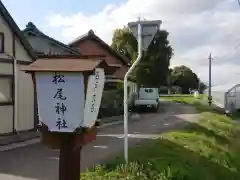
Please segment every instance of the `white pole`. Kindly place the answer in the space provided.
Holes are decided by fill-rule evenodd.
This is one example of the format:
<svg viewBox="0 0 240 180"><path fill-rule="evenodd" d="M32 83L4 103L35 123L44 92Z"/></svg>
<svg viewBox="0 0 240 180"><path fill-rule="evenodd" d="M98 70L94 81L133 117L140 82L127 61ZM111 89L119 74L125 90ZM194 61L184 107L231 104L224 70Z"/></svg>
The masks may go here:
<svg viewBox="0 0 240 180"><path fill-rule="evenodd" d="M124 79L124 154L125 162L128 163L128 82L127 84L129 74L130 74L135 67L139 62L142 57L142 28L140 22L138 24L138 56L137 58L129 69L127 73L125 74Z"/></svg>

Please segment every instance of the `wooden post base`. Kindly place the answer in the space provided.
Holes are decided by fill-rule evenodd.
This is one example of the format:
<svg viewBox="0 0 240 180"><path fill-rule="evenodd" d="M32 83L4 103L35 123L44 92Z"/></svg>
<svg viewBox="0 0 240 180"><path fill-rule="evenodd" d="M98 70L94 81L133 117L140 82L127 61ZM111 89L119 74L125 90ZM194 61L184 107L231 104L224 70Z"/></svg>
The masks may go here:
<svg viewBox="0 0 240 180"><path fill-rule="evenodd" d="M59 162L59 180L80 180L80 166L81 150L83 146L95 140L96 140L97 132L97 128L94 126L93 128L89 128L87 132L82 132L82 134L72 133L67 133L49 132L45 125L43 125L38 127L38 128L41 133L41 142L46 146L53 149L60 149Z"/></svg>
<svg viewBox="0 0 240 180"><path fill-rule="evenodd" d="M71 135L67 137L66 138L62 144L60 149L59 162L59 180L80 180L80 162L81 152L82 146L78 146L78 148L77 149L75 144L76 142L74 136Z"/></svg>

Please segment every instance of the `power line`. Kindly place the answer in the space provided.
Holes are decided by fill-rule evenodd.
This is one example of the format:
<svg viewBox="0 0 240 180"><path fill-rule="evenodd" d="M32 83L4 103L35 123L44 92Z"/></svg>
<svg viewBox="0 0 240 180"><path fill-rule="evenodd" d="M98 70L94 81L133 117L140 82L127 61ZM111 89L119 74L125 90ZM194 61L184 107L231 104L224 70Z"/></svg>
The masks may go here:
<svg viewBox="0 0 240 180"><path fill-rule="evenodd" d="M234 51L236 51L240 45L240 42L234 49ZM239 1L240 3L240 0Z"/></svg>
<svg viewBox="0 0 240 180"><path fill-rule="evenodd" d="M215 58L219 59L226 58L234 53L235 53L235 52L240 46L240 42L230 51L228 51L230 52L225 55L221 57L215 56L214 59L217 59ZM238 0L239 2L240 4L240 0Z"/></svg>

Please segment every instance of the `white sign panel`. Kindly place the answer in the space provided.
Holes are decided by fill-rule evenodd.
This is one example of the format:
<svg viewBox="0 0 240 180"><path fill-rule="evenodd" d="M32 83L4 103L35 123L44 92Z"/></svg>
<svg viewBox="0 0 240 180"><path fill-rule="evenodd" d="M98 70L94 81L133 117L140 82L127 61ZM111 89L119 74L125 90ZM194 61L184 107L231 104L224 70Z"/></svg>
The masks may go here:
<svg viewBox="0 0 240 180"><path fill-rule="evenodd" d="M86 102L84 112L84 121L82 125L84 127L89 127L93 126L96 120L97 120L99 109L101 102L102 95L104 87L105 77L104 70L96 67L95 74L90 76L88 80L88 85L87 89Z"/></svg>
<svg viewBox="0 0 240 180"><path fill-rule="evenodd" d="M152 41L160 27L160 24L163 23L159 20L160 21L140 21L128 23L128 26L132 32L135 38L138 40L138 24L141 24L142 42L142 46L144 50L146 50Z"/></svg>
<svg viewBox="0 0 240 180"><path fill-rule="evenodd" d="M39 120L48 126L49 131L56 132L72 132L78 127L80 123L84 118L84 106L85 102L84 87L84 81L83 74L78 72L79 73L67 72L36 72L36 82L37 98L38 108Z"/></svg>

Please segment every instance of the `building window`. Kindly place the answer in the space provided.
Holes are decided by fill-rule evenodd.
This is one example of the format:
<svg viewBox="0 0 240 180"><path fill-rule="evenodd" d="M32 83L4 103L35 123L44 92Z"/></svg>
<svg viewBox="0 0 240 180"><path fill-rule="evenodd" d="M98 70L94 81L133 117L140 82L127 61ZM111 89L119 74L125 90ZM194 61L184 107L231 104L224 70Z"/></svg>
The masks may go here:
<svg viewBox="0 0 240 180"><path fill-rule="evenodd" d="M229 94L226 96L231 97L236 97L236 88L234 89L227 93Z"/></svg>
<svg viewBox="0 0 240 180"><path fill-rule="evenodd" d="M13 93L13 89L12 91L13 83L13 76L11 75L0 75L0 105L12 105L13 103L13 97L12 99Z"/></svg>
<svg viewBox="0 0 240 180"><path fill-rule="evenodd" d="M236 92L229 92L228 97L236 97Z"/></svg>
<svg viewBox="0 0 240 180"><path fill-rule="evenodd" d="M0 53L3 53L4 51L4 33L0 32Z"/></svg>

